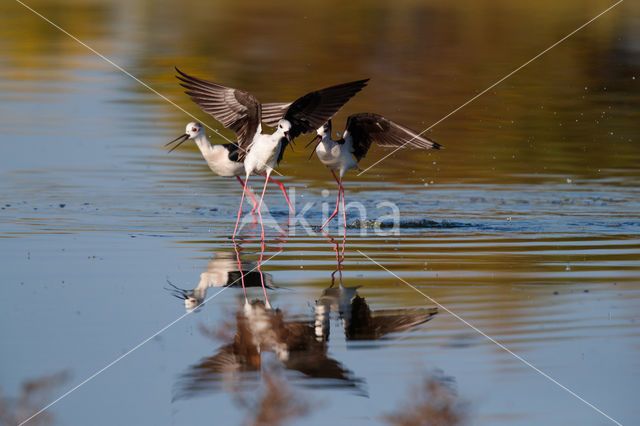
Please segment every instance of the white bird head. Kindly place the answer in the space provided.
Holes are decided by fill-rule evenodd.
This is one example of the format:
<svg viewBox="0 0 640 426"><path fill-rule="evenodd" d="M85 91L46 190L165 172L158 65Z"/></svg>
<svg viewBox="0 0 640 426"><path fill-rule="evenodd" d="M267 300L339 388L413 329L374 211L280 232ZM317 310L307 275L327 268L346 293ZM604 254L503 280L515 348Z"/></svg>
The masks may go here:
<svg viewBox="0 0 640 426"><path fill-rule="evenodd" d="M174 150L184 142L190 139L195 139L199 134L204 132L203 127L200 123L195 122L191 122L186 125L185 133L164 145L167 146L175 142L179 142L168 151L170 152Z"/></svg>
<svg viewBox="0 0 640 426"><path fill-rule="evenodd" d="M193 139L203 130L203 126L199 123L195 122L191 122L186 125L186 129L185 134L189 135L189 139Z"/></svg>
<svg viewBox="0 0 640 426"><path fill-rule="evenodd" d="M197 297L195 290L189 290L180 288L176 286L167 280L167 283L171 286L170 288L166 287L164 288L167 290L176 298L184 300L185 308L187 312L191 312L197 309L204 302L204 297Z"/></svg>
<svg viewBox="0 0 640 426"><path fill-rule="evenodd" d="M290 131L292 127L291 123L287 120L285 119L280 119L278 123L278 127L276 133L278 133L282 135L287 138L290 142L289 131Z"/></svg>
<svg viewBox="0 0 640 426"><path fill-rule="evenodd" d="M323 137L326 135L330 136L332 127L331 120L330 120L321 127L316 130L317 134Z"/></svg>
<svg viewBox="0 0 640 426"><path fill-rule="evenodd" d="M291 129L292 125L291 124L288 120L284 119L280 119L278 123L278 128L283 130L283 131L287 132Z"/></svg>
<svg viewBox="0 0 640 426"><path fill-rule="evenodd" d="M331 140L331 131L332 127L331 120L328 120L325 124L317 129L316 130L317 135L304 147L306 148L312 144L316 143L315 144L314 148L309 157L309 160L313 155L321 141L326 139Z"/></svg>

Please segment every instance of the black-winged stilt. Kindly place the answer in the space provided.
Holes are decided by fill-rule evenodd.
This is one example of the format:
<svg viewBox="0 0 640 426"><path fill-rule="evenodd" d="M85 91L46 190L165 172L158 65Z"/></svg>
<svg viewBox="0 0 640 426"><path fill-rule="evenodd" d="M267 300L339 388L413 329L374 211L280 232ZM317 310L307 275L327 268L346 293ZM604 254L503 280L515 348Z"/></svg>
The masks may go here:
<svg viewBox="0 0 640 426"><path fill-rule="evenodd" d="M242 210L242 206L249 177L253 174L265 174L268 179L272 171L281 160L285 149L289 142L299 135L309 133L324 125L345 103L366 85L368 79L359 80L334 86L308 93L287 106L269 111L271 120L278 118L276 131L272 134L263 134L261 123L263 119L261 103L252 95L242 90L227 87L187 75L176 68L181 85L187 89L186 93L206 112L211 115L225 127L234 131L237 136L237 143L239 147L238 160L244 162L246 178L233 236L235 238ZM257 209L261 226L261 237L264 241L264 230L261 213L261 206L266 188L266 179Z"/></svg>
<svg viewBox="0 0 640 426"><path fill-rule="evenodd" d="M230 252L220 252L215 254L215 257L207 263L206 271L200 274L200 279L196 287L192 289L183 289L167 281L170 287L165 287L172 295L184 301L187 312L193 311L200 307L206 299L207 291L213 287L238 287L242 284L245 287L261 287L263 283L267 289L274 289L273 280L271 274L260 272L256 267L256 262L244 260L238 263L238 257Z"/></svg>
<svg viewBox="0 0 640 426"><path fill-rule="evenodd" d="M165 146L169 146L173 143L178 142L168 151L171 152L187 140L194 140L206 162L211 170L218 175L224 177L235 177L244 188L245 184L240 176L243 176L245 172L243 162L238 160L239 154L239 149L238 145L234 143L220 144L212 145L207 138L204 128L200 123L192 122L187 124L184 134L167 143ZM292 213L294 212L285 188L283 184L270 177L267 179L280 187ZM248 192L254 204L251 214L258 207L258 202L250 190Z"/></svg>
<svg viewBox="0 0 640 426"><path fill-rule="evenodd" d="M411 148L432 149L438 149L442 146L412 130L375 113L357 113L349 116L343 136L338 140L333 140L331 136L331 119L317 130L317 136L307 146L316 142L314 149L320 161L329 168L338 185L338 195L335 210L322 226L322 230L338 212L341 198L342 200L344 226L347 226L342 180L345 173L352 169L359 169L358 162L364 158L373 142L383 147L394 147L405 146ZM334 172L339 172L339 178Z"/></svg>
<svg viewBox="0 0 640 426"><path fill-rule="evenodd" d="M251 376L236 374L240 373L269 371L268 364L262 365L262 354L273 353L274 357L269 359L273 364L273 358L277 359L285 369L298 372L300 376L312 379L331 380L331 385L345 387L366 395L366 391L362 387L364 380L356 376L336 359L330 357L327 343L316 339L312 320L302 320L296 316L290 316L280 309L271 309L262 302L257 300L247 303L225 322L216 337L224 342L214 354L189 367L176 384L174 399L190 398L212 390L230 380L234 381L251 379Z"/></svg>

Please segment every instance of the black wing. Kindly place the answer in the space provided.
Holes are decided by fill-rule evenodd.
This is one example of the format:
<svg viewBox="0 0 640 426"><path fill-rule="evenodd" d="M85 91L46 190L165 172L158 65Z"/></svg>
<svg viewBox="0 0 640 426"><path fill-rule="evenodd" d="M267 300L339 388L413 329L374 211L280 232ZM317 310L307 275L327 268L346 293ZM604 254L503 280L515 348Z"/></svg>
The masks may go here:
<svg viewBox="0 0 640 426"><path fill-rule="evenodd" d="M373 141L383 147L398 147L403 146L411 148L432 149L439 149L440 145L408 128L392 121L378 114L370 113L360 113L349 116L344 136L345 140L349 134L352 140L354 157L359 161L365 156Z"/></svg>
<svg viewBox="0 0 640 426"><path fill-rule="evenodd" d="M292 126L289 132L290 139L293 139L299 135L309 133L314 131L323 125L337 113L343 105L365 86L369 79L364 79L330 87L309 93L298 99L290 105L284 117Z"/></svg>
<svg viewBox="0 0 640 426"><path fill-rule="evenodd" d="M189 90L184 92L205 112L211 115L225 127L234 131L237 136L237 143L241 150L238 154L239 160L243 160L247 150L252 141L260 123L261 111L261 105L254 96L244 91L227 87L188 75L176 68L178 73L177 78L181 81L180 85Z"/></svg>
<svg viewBox="0 0 640 426"><path fill-rule="evenodd" d="M228 151L228 159L231 161L236 162L240 161L239 156L240 152L242 152L236 143L229 143L221 145Z"/></svg>
<svg viewBox="0 0 640 426"><path fill-rule="evenodd" d="M412 309L404 311L398 310L384 310L375 312L373 315L365 299L357 295L351 302L351 319L345 323L345 331L347 340L375 340L380 339L388 334L409 331L415 327L432 319L438 312L437 308L425 309Z"/></svg>

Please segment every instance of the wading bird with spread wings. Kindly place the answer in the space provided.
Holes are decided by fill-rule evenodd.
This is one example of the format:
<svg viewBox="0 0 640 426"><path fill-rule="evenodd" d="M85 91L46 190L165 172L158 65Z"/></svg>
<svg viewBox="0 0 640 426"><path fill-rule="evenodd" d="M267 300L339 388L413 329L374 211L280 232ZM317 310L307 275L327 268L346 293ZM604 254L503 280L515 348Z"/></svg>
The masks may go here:
<svg viewBox="0 0 640 426"><path fill-rule="evenodd" d="M264 229L262 221L261 207L269 176L282 159L285 148L297 136L312 132L327 123L349 99L366 86L368 79L341 84L308 93L289 104L282 104L267 111L267 115L263 116L262 105L254 96L244 91L228 87L187 75L176 68L181 85L188 90L184 92L204 111L220 122L224 127L232 130L237 134L238 160L243 162L246 177L243 187L243 192L233 235L235 240L249 178L253 174L265 174L266 178L261 197L257 209L261 226L261 237L264 241ZM277 122L277 127L273 134L262 133L261 121L267 124Z"/></svg>
<svg viewBox="0 0 640 426"><path fill-rule="evenodd" d="M331 172L338 185L338 194L335 210L322 226L322 230L338 212L340 202L342 198L342 204L345 229L347 225L342 180L345 173L352 169L359 169L358 163L367 153L373 142L382 147L403 147L425 149L440 149L440 145L408 128L375 113L357 113L349 116L343 136L338 140L333 140L331 136L332 125L330 120L325 124L317 129L317 136L307 146L316 142L314 149L318 158ZM337 170L339 177L335 175Z"/></svg>

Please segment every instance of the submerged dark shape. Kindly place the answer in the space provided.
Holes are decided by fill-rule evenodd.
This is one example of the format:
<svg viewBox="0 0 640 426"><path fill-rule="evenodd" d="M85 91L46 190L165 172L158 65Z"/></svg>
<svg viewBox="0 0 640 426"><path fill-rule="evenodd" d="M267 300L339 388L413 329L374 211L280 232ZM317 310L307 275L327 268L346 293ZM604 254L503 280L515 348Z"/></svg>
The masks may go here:
<svg viewBox="0 0 640 426"><path fill-rule="evenodd" d="M51 410L47 410L35 415L51 399L51 395L54 390L68 381L70 373L66 371L62 371L57 373L32 379L24 380L21 385L20 392L15 398L8 398L4 396L0 387L0 424L5 425L14 425L21 424L28 420L28 425L46 425L54 423L54 416Z"/></svg>
<svg viewBox="0 0 640 426"><path fill-rule="evenodd" d="M313 406L302 396L297 392L291 390L282 376L275 369L262 372L262 377L264 385L262 390L257 396L254 388L245 392L238 390L234 393L234 400L246 413L244 424L260 426L274 426L287 424L294 419L303 417L309 413Z"/></svg>
<svg viewBox="0 0 640 426"><path fill-rule="evenodd" d="M420 385L413 388L410 393L409 402L406 402L395 412L384 415L382 419L385 423L395 426L414 426L418 425L429 426L450 426L467 424L469 420L469 403L459 397L455 389L455 378L448 376L444 376L440 371L433 374L425 374Z"/></svg>
<svg viewBox="0 0 640 426"><path fill-rule="evenodd" d="M304 378L331 380L325 383L329 386L355 389L360 394L365 393L361 388L363 380L355 377L351 371L343 367L341 363L327 355L327 346L325 342L316 338L313 321L287 320L283 311L279 309L268 309L262 301L251 301L235 314L235 333L231 342L224 345L212 356L203 359L198 363L190 367L177 383L174 400L188 398L216 389L226 380L233 382L241 379L240 373L253 372L260 372L263 368L262 354L266 352L274 353L285 369L301 373ZM233 325L228 323L227 328Z"/></svg>

